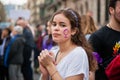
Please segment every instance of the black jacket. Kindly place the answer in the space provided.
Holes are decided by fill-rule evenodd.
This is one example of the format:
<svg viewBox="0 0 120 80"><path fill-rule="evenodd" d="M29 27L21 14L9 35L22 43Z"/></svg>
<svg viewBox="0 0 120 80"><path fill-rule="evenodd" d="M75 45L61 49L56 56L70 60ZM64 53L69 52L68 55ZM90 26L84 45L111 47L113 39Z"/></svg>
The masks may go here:
<svg viewBox="0 0 120 80"><path fill-rule="evenodd" d="M13 43L11 47L10 52L8 58L8 64L22 64L23 62L23 55L24 43L25 41L23 37L22 36L18 36L20 37L17 37L15 41Z"/></svg>

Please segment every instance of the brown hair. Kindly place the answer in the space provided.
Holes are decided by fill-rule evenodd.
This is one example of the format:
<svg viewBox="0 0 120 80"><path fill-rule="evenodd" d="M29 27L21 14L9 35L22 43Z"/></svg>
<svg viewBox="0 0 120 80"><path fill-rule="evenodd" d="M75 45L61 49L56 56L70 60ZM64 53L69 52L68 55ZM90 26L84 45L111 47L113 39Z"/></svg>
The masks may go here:
<svg viewBox="0 0 120 80"><path fill-rule="evenodd" d="M8 33L9 36L11 32L10 28L4 28L3 30L7 31Z"/></svg>
<svg viewBox="0 0 120 80"><path fill-rule="evenodd" d="M120 0L114 0L109 0L109 4L108 7L110 8L111 7L115 9L116 7L116 5L117 1L120 1ZM109 13L111 16L110 12L109 10Z"/></svg>
<svg viewBox="0 0 120 80"><path fill-rule="evenodd" d="M81 22L81 19L78 13L72 9L63 9L58 11L52 16L51 21L52 23L53 20L55 15L59 14L63 14L65 17L69 19L71 25L71 29L74 30L76 29L77 30L75 34L73 35L72 36L71 41L75 44L79 46L82 46L85 50L87 54L89 61L90 72L91 71L95 71L96 69L96 63L94 62L96 62L92 54L93 50L92 52L92 48L86 40L81 28L81 24L80 26Z"/></svg>
<svg viewBox="0 0 120 80"><path fill-rule="evenodd" d="M81 18L81 24L82 30L85 35L87 34L91 34L97 30L97 26L96 28L94 21L92 17L87 15L82 15Z"/></svg>
<svg viewBox="0 0 120 80"><path fill-rule="evenodd" d="M117 1L120 1L120 0L109 0L109 7L115 8L116 6Z"/></svg>

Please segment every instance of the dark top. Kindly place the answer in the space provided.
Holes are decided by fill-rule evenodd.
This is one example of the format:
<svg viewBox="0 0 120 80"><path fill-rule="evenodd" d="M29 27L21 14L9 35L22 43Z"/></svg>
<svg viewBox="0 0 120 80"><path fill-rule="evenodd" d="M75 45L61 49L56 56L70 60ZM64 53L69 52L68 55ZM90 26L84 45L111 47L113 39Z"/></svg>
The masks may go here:
<svg viewBox="0 0 120 80"><path fill-rule="evenodd" d="M24 43L25 41L22 35L20 35L17 37L16 38L12 45L10 49L10 51L8 59L8 64L22 64L23 62L23 55Z"/></svg>
<svg viewBox="0 0 120 80"><path fill-rule="evenodd" d="M34 39L31 31L29 28L24 28L23 33L23 35L25 39L25 46L27 46L33 48L35 47Z"/></svg>
<svg viewBox="0 0 120 80"><path fill-rule="evenodd" d="M120 47L120 32L114 30L106 26L103 27L94 33L90 36L89 41L91 44L95 52L97 52L100 56L101 58L102 56L103 62L104 64L105 62L104 67L105 67L109 64L108 60L112 61L109 59L113 58L113 54L115 53L117 53L115 54L120 53L120 49L118 47L118 51L115 51L115 47L117 43ZM99 70L103 70L105 69L99 68ZM98 74L101 75L100 71ZM100 80L102 79L98 79L96 80ZM107 60L107 64L106 62Z"/></svg>

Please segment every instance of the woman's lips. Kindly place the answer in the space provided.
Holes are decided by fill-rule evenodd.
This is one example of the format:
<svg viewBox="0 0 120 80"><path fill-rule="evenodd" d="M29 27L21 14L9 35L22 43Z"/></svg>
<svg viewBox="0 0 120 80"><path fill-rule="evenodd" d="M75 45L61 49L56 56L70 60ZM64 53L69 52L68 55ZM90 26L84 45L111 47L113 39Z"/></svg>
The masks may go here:
<svg viewBox="0 0 120 80"><path fill-rule="evenodd" d="M51 35L56 36L54 37L61 35L57 33L54 33Z"/></svg>

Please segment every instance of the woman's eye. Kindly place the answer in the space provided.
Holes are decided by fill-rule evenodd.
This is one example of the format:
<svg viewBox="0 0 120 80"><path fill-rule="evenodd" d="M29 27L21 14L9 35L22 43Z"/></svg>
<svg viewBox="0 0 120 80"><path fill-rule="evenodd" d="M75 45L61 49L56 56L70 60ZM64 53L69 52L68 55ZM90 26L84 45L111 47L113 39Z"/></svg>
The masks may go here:
<svg viewBox="0 0 120 80"><path fill-rule="evenodd" d="M56 24L54 23L51 25L56 26Z"/></svg>
<svg viewBox="0 0 120 80"><path fill-rule="evenodd" d="M62 27L66 27L66 25L61 25Z"/></svg>

